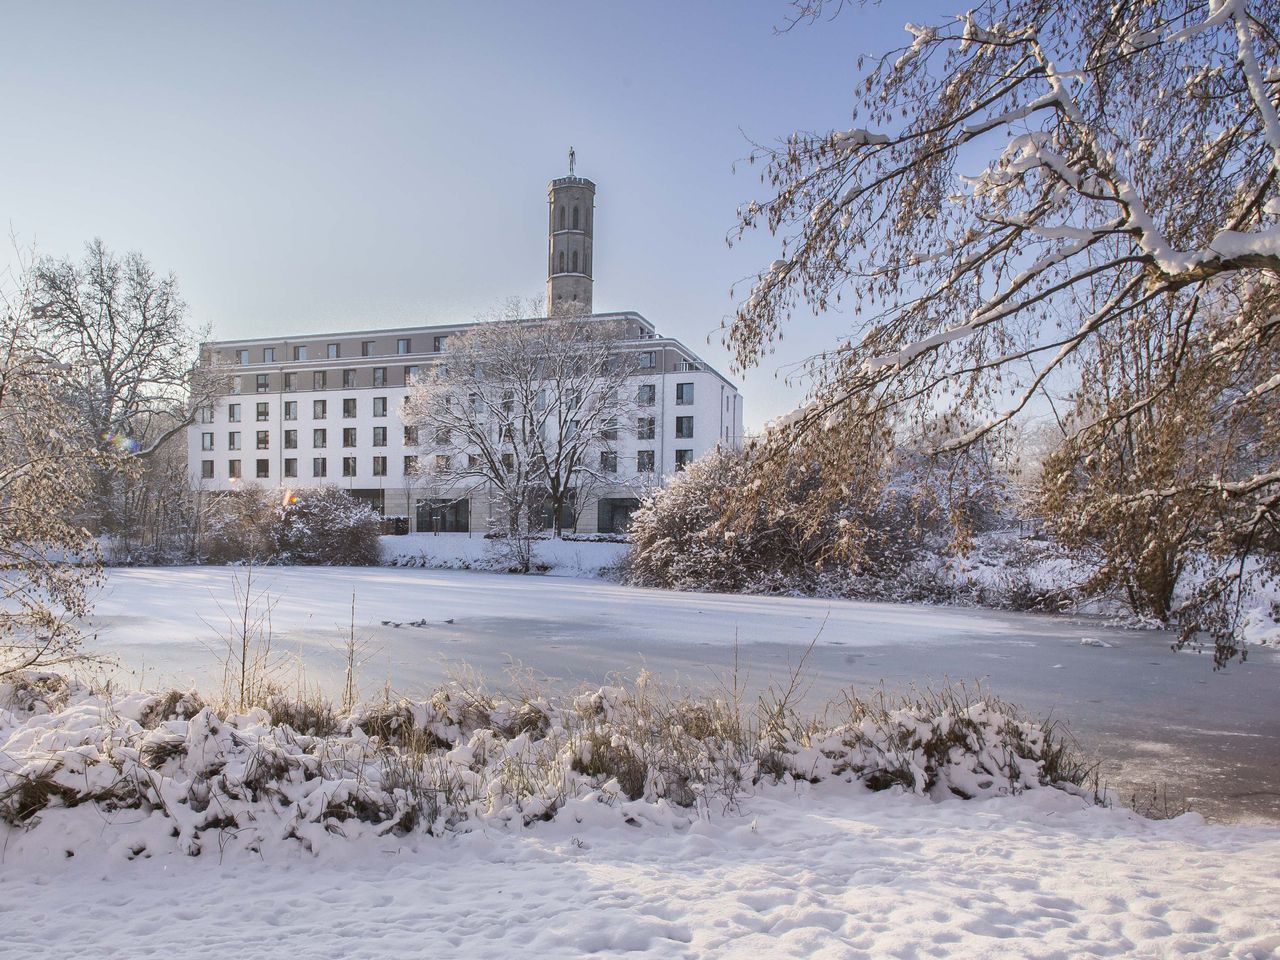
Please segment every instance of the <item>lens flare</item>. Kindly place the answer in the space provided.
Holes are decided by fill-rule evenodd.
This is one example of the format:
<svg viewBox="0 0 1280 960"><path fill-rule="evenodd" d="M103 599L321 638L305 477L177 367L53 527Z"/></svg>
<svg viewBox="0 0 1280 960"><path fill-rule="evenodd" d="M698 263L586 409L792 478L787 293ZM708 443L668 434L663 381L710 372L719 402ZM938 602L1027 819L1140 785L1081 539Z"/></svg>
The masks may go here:
<svg viewBox="0 0 1280 960"><path fill-rule="evenodd" d="M140 450L140 445L134 438L108 431L101 434L102 441L111 447L115 452L123 454L134 454Z"/></svg>

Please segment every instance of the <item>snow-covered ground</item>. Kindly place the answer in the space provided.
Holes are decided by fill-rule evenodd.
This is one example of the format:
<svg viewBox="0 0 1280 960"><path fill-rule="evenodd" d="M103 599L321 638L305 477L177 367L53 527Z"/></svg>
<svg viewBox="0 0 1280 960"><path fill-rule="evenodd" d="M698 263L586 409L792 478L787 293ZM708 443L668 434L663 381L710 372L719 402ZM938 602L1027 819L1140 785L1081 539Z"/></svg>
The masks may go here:
<svg viewBox="0 0 1280 960"><path fill-rule="evenodd" d="M983 610L811 599L665 592L570 578L520 577L463 571L383 568L263 568L255 576L279 599L272 616L277 649L298 654L307 680L335 691L343 678L339 642L348 629L352 593L357 597L357 632L370 638L372 655L360 671L365 694L375 694L388 682L401 694L423 695L466 663L500 686L511 663L566 685L600 684L613 672L647 668L664 679L704 688L727 681L736 664L748 691L787 676L818 638L804 665L806 706L814 710L852 684L862 690L975 679L1036 715L1066 722L1085 747L1102 759L1105 781L1121 793L1156 788L1215 819L1280 821L1280 656L1272 649L1257 649L1247 663L1214 673L1207 654L1175 653L1163 632L1114 630L1095 620ZM132 675L123 678L125 686L190 686L215 690L221 677L215 632L237 571L223 567L127 568L110 570L92 622L96 648L117 656Z"/></svg>
<svg viewBox="0 0 1280 960"><path fill-rule="evenodd" d="M705 817L658 804L570 800L550 823L484 822L466 834L332 837L310 853L293 840L251 853L235 842L191 858L160 842L130 860L135 840L155 827L134 810L50 809L43 825L26 833L0 828L0 956L409 958L744 957L756 958L1007 957L1278 957L1274 904L1280 902L1280 825L1207 825L1197 813L1155 822L1051 788L982 800L935 800L832 779L761 787L729 809L714 804ZM1146 754L1173 778L1201 776L1198 789L1221 790L1204 771L1211 753L1254 791L1276 790L1280 659L1270 650L1216 675L1204 656L1173 653L1158 632L1113 630L1095 621L948 608L634 590L598 581L417 569L274 568L256 572L277 600L272 619L279 648L298 652L310 682L333 684L354 591L358 627L380 650L366 668L367 688L391 678L403 692L431 686L461 660L496 678L511 659L566 685L645 665L660 675L712 686L735 662L754 690L787 673L807 649L805 701L816 705L843 686L980 677L1032 711L1068 718L1093 746L1128 746L1128 758ZM238 571L218 568L112 569L94 615L95 646L115 652L151 686L184 679L209 687L218 675L214 628Z"/></svg>
<svg viewBox="0 0 1280 960"><path fill-rule="evenodd" d="M629 826L607 808L579 801L550 823L442 839L420 838L331 845L317 859L300 851L273 859L168 856L127 861L116 851L87 848L67 859L60 839L0 861L0 956L175 958L296 956L310 958L572 958L590 956L674 958L862 958L1275 957L1280 949L1274 907L1280 900L1280 829L1205 826L1193 814L1171 822L1147 822L1123 811L1088 808L1077 798L1044 788L1014 798L936 803L892 793L874 794L826 783L767 792L738 812L679 828L651 823Z"/></svg>

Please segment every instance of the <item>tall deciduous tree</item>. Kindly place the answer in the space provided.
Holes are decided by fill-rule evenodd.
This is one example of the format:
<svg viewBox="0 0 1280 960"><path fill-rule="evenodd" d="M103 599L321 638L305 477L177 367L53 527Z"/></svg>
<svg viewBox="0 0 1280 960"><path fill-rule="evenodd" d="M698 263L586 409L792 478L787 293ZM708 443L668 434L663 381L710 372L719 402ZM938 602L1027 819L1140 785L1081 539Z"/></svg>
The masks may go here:
<svg viewBox="0 0 1280 960"><path fill-rule="evenodd" d="M199 338L186 321L186 310L173 276L160 276L140 254L113 255L98 238L88 244L82 261L44 259L35 264L34 314L55 353L70 366L76 379L75 402L81 430L104 448L130 455L104 460L104 468L98 472L96 497L91 509L104 530L129 529L137 519L128 513L121 476L137 481L141 464L154 456L172 439L181 438L201 405L212 403L226 383L220 367L196 364Z"/></svg>
<svg viewBox="0 0 1280 960"><path fill-rule="evenodd" d="M550 507L554 534L558 536L577 489L589 481L606 482L613 479L610 459L621 423L628 423L635 399L629 383L637 370L638 354L626 348L624 326L618 322L578 317L526 319L530 306L513 300L494 318L449 338L447 356L414 382L403 418L417 427L421 475L448 489L463 491L488 487L501 507L511 534L529 526L529 511L542 501Z"/></svg>
<svg viewBox="0 0 1280 960"><path fill-rule="evenodd" d="M1181 352L1168 355L1165 366L1194 358L1199 374L1224 387L1209 401L1238 445L1172 476L1168 484L1129 491L1150 515L1179 498L1204 494L1228 503L1201 539L1217 556L1241 569L1244 553L1278 533L1280 480L1275 444L1280 377L1255 358L1272 354L1280 325L1280 37L1280 6L1273 0L1217 0L1205 5L1166 0L986 0L954 19L907 27L912 42L871 64L858 88L851 130L795 134L778 147L757 150L770 194L740 211L740 231L763 226L783 237L781 255L757 276L727 335L741 366L757 362L796 312L853 305L852 334L813 364L818 384L804 415L793 423L788 441L832 431L855 440L866 432L849 409L929 419L942 410L973 427L944 434L943 450L963 449L1033 411L1047 386L1079 385L1107 332L1164 316L1181 326ZM1125 402L1093 404L1072 422L1103 432L1147 411L1171 380L1131 383ZM1219 659L1235 654L1230 630L1218 623ZM1188 627L1206 625L1202 607L1183 616ZM823 12L819 1L799 5L802 18ZM1239 581L1228 575L1214 580L1216 591Z"/></svg>
<svg viewBox="0 0 1280 960"><path fill-rule="evenodd" d="M11 289L0 291L0 678L22 669L51 667L81 658L80 637L75 621L88 612L88 591L101 566L91 537L74 519L92 489L92 474L102 454L83 442L69 390L71 369L47 349L32 315L32 278L24 272Z"/></svg>

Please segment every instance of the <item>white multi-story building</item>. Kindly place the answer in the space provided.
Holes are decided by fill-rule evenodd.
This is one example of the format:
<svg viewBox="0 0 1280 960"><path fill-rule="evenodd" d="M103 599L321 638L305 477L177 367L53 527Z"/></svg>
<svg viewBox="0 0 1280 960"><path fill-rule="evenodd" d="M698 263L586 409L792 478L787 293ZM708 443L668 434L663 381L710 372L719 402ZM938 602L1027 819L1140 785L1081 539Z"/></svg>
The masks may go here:
<svg viewBox="0 0 1280 960"><path fill-rule="evenodd" d="M461 324L221 341L204 345L205 356L232 364L231 392L216 405L203 411L189 430L189 467L193 486L199 491L233 491L249 484L291 490L330 485L345 487L388 516L407 516L412 530L485 530L492 511L483 487L464 491L435 488L414 469L417 450L399 416L411 379L447 354L449 337L473 325ZM591 314L594 183L572 175L550 183L547 313L587 311L585 319L618 323L625 331L624 348L640 354L634 423L620 423L616 445L617 481L591 491L588 502L577 503L573 520L578 532L619 532L643 488L659 482L718 445L737 447L742 441L743 403L736 386L678 341L658 335L654 325L636 312Z"/></svg>

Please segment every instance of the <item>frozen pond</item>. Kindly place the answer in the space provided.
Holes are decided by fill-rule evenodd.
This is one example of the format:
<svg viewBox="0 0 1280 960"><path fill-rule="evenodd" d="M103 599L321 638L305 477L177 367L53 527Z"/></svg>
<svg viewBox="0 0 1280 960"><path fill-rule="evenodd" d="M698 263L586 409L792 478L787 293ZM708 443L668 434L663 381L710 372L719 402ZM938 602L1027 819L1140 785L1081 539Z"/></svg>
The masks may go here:
<svg viewBox="0 0 1280 960"><path fill-rule="evenodd" d="M306 681L336 692L343 676L339 641L347 632L354 591L357 635L369 638L372 654L359 676L366 695L388 683L399 693L420 696L464 663L500 687L513 665L563 684L598 683L614 672L633 674L642 668L689 687L712 688L731 683L736 658L739 681L755 691L786 678L817 636L804 670L806 703L816 710L851 685L863 691L953 680L976 681L1036 714L1064 721L1087 749L1103 760L1105 780L1125 792L1164 787L1171 803L1184 799L1214 819L1280 821L1280 656L1272 650L1253 650L1248 662L1214 673L1209 653L1173 652L1167 633L1113 629L1089 619L923 606L640 590L592 580L390 568L266 568L255 571L255 588L267 588L275 602L271 617L276 650L296 655ZM111 569L92 622L95 648L111 653L142 685L181 684L216 690L221 674L216 628L226 628L218 603L230 607L235 569L218 567Z"/></svg>

